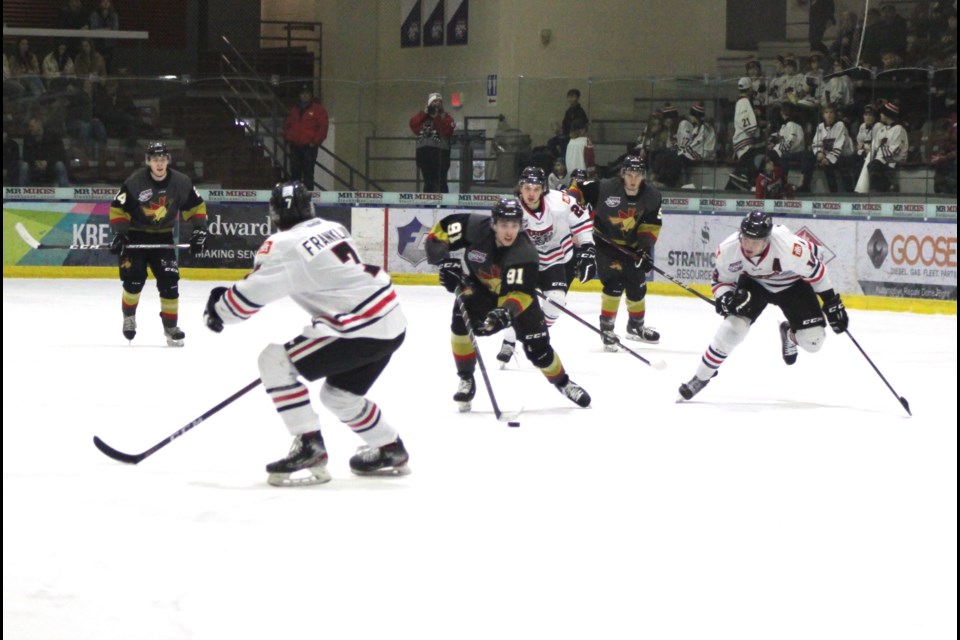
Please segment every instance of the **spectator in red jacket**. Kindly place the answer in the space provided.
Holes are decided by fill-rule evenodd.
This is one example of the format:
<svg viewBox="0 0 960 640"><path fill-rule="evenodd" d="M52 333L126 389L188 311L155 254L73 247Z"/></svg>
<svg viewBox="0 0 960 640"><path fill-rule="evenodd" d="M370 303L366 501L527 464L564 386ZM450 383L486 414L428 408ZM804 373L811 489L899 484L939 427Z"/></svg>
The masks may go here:
<svg viewBox="0 0 960 640"><path fill-rule="evenodd" d="M324 142L328 134L329 122L328 114L324 106L314 98L310 84L304 84L300 91L298 104L292 107L285 124L284 131L290 162L291 181L301 181L309 191L314 189L314 169L320 145Z"/></svg>
<svg viewBox="0 0 960 640"><path fill-rule="evenodd" d="M450 146L455 124L451 116L444 111L442 97L440 93L430 93L425 108L410 119L409 125L416 137L416 164L424 180L423 193L448 193L447 175L451 162Z"/></svg>
<svg viewBox="0 0 960 640"><path fill-rule="evenodd" d="M768 155L763 157L760 173L757 176L755 183L755 198L760 199L790 199L794 197L794 191L792 185L788 182L781 169L775 162L773 158Z"/></svg>

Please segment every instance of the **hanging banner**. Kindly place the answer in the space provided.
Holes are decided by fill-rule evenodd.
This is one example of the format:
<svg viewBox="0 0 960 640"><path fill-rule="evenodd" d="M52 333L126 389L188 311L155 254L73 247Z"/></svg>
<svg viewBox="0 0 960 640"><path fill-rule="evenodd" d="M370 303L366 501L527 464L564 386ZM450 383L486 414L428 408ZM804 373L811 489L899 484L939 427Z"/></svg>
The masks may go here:
<svg viewBox="0 0 960 640"><path fill-rule="evenodd" d="M421 0L402 0L401 7L401 48L418 47L421 45Z"/></svg>
<svg viewBox="0 0 960 640"><path fill-rule="evenodd" d="M448 46L453 45L465 45L468 41L468 8L469 0L447 0L450 4L450 18L447 23L446 34L446 43Z"/></svg>
<svg viewBox="0 0 960 640"><path fill-rule="evenodd" d="M442 46L444 42L445 21L444 16L444 4L443 0L422 0L424 13L423 36L423 46Z"/></svg>

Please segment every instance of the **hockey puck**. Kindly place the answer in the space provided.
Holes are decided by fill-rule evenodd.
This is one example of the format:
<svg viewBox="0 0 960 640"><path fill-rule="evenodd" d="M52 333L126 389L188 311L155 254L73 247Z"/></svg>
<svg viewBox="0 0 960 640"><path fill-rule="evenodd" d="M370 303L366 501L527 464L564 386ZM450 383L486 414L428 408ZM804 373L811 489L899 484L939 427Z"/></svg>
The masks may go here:
<svg viewBox="0 0 960 640"><path fill-rule="evenodd" d="M518 421L511 421L507 423L509 427L520 427L520 422Z"/></svg>

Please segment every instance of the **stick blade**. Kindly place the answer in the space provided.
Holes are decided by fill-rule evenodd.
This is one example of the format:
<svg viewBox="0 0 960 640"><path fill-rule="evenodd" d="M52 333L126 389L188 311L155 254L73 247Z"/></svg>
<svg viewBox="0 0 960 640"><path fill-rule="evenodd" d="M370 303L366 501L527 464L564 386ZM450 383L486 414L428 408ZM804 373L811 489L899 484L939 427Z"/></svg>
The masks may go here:
<svg viewBox="0 0 960 640"><path fill-rule="evenodd" d="M511 422L516 421L524 409L522 408L516 411L506 412L501 412L497 417L498 421L503 422Z"/></svg>
<svg viewBox="0 0 960 640"><path fill-rule="evenodd" d="M94 435L93 439L94 445L106 456L116 461L136 465L146 457L142 454L134 455L121 452L113 448L108 445L98 437Z"/></svg>
<svg viewBox="0 0 960 640"><path fill-rule="evenodd" d="M27 245L28 244L31 248L35 249L39 248L40 244L27 230L22 223L18 222L14 225L17 232Z"/></svg>
<svg viewBox="0 0 960 640"><path fill-rule="evenodd" d="M912 417L912 413L907 400L903 397L901 396L900 395L899 400L904 409L907 411L908 415Z"/></svg>

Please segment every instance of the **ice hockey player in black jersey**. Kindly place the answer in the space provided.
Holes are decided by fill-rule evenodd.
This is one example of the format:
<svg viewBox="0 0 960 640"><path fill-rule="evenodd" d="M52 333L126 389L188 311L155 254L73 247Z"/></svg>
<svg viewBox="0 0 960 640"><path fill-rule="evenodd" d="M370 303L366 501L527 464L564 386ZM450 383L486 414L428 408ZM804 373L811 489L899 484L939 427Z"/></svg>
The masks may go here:
<svg viewBox="0 0 960 640"><path fill-rule="evenodd" d="M581 407L590 406L590 395L570 379L551 344L545 319L536 295L539 255L531 240L522 230L523 209L517 199L502 199L494 206L491 217L481 214L452 214L441 219L432 229L426 244L428 262L440 266L441 282L447 290L460 295L473 325L470 329L478 336L491 336L512 324L527 357L562 394ZM460 404L461 411L468 411L476 390L474 377L476 355L465 323L455 303L451 328L451 344L460 384L453 399ZM450 252L463 249L463 259L451 259Z"/></svg>
<svg viewBox="0 0 960 640"><path fill-rule="evenodd" d="M363 263L348 231L340 224L316 217L309 191L299 181L277 184L270 199L271 217L280 231L264 241L255 258L253 271L230 288L216 287L211 291L204 316L208 328L219 333L226 324L235 324L247 319L268 304L290 296L311 318L300 334L283 344L269 344L259 355L258 364L263 385L294 441L289 456L267 465L268 483L277 486L323 483L331 479L326 469L327 455L317 414L312 407L306 382L326 378L318 396L322 404L366 443L349 461L352 472L359 475L401 475L409 473L407 452L396 430L386 421L377 405L365 397L405 338L406 321L388 274L377 267Z"/></svg>
<svg viewBox="0 0 960 640"><path fill-rule="evenodd" d="M659 342L660 333L645 324L646 308L646 275L653 267L651 251L658 238L662 226L661 193L645 180L646 162L637 156L627 156L623 161L619 176L603 180L572 184L569 192L577 196L582 205L593 207L597 274L602 284L600 326L602 332L613 334L621 298L625 293L628 315L627 338L655 344ZM611 337L603 336L604 350L617 351L617 342ZM639 262L627 257L613 245L617 245L644 257Z"/></svg>
<svg viewBox="0 0 960 640"><path fill-rule="evenodd" d="M779 306L787 320L780 323L781 355L787 365L795 364L799 347L810 353L819 351L825 339L824 325L828 324L836 334L847 330L848 316L839 295L834 290L825 265L819 258L817 246L795 235L782 225L774 225L771 215L761 211L752 211L741 221L740 230L724 240L716 250L713 289L717 311L724 319L703 355L693 378L679 388L681 399L689 400L704 388L736 346L744 340L753 324L769 304Z"/></svg>
<svg viewBox="0 0 960 640"><path fill-rule="evenodd" d="M119 256L119 269L123 290L122 298L123 336L132 341L137 331L136 313L141 293L146 283L148 266L156 279L161 303L161 320L168 346L183 346L185 334L178 326L179 294L178 290L179 270L176 251L172 248L144 249L127 249L130 244L169 245L177 243L178 217L191 224L190 251L194 256L202 252L207 239L206 206L188 176L169 167L171 157L164 142L151 142L145 155L146 166L136 170L124 183L111 204L109 213L112 235L111 252Z"/></svg>

